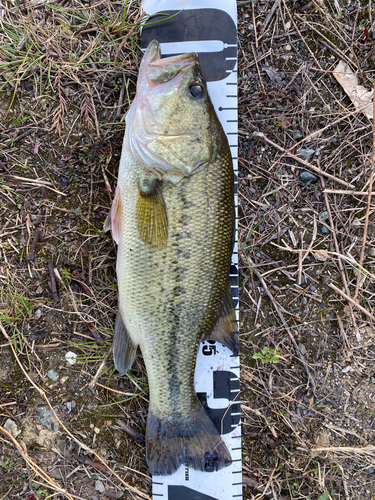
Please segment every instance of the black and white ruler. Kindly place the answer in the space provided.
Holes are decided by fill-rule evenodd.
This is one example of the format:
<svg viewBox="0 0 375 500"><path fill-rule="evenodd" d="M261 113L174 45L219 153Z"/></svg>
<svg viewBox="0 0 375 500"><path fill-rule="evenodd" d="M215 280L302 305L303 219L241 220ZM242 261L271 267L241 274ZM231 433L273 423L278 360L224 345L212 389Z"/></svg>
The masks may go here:
<svg viewBox="0 0 375 500"><path fill-rule="evenodd" d="M232 155L235 179L236 233L230 273L230 282L238 319L238 246L237 208L238 164L237 67L237 15L236 0L143 0L142 7L145 14L153 16L142 30L141 37L143 50L155 38L161 45L162 57L183 53L194 52L198 54L204 79L207 83L209 93L217 114L228 137ZM209 341L200 344L197 358L195 374L195 389L200 399L231 453L232 465L219 471L215 470L215 463L207 459L206 471L202 472L183 466L171 476L153 476L153 500L225 500L242 498L241 419L239 396L240 361L238 357L220 343ZM162 23L150 23L163 19Z"/></svg>

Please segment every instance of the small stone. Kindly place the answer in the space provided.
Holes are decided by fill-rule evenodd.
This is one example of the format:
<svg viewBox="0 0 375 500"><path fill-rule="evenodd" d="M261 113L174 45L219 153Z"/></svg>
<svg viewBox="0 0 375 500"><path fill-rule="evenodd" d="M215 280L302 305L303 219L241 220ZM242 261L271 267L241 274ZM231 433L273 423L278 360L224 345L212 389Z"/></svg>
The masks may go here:
<svg viewBox="0 0 375 500"><path fill-rule="evenodd" d="M318 178L314 175L307 171L303 171L302 173L301 171L300 177L302 181L312 183L316 183L318 180Z"/></svg>
<svg viewBox="0 0 375 500"><path fill-rule="evenodd" d="M59 375L57 371L53 369L52 369L47 372L48 379L49 378L54 381L56 381L59 377Z"/></svg>
<svg viewBox="0 0 375 500"><path fill-rule="evenodd" d="M352 222L352 225L356 227L360 227L362 224L360 220L356 217L355 217Z"/></svg>
<svg viewBox="0 0 375 500"><path fill-rule="evenodd" d="M66 177L62 176L61 176L59 180L60 185L64 187L68 186L69 185L69 181Z"/></svg>
<svg viewBox="0 0 375 500"><path fill-rule="evenodd" d="M39 286L36 290L35 293L37 295L41 295L43 292L44 291L42 287Z"/></svg>
<svg viewBox="0 0 375 500"><path fill-rule="evenodd" d="M332 143L335 147L337 145L337 141L338 142L336 137L333 137L331 140L331 145Z"/></svg>
<svg viewBox="0 0 375 500"><path fill-rule="evenodd" d="M76 402L74 400L70 402L68 402L66 403L68 410L69 414L76 406Z"/></svg>
<svg viewBox="0 0 375 500"><path fill-rule="evenodd" d="M325 211L319 214L319 221L323 223L324 222L328 220L329 219L329 215L327 211Z"/></svg>
<svg viewBox="0 0 375 500"><path fill-rule="evenodd" d="M264 232L265 228L264 225L260 224L259 226L259 230L261 233Z"/></svg>
<svg viewBox="0 0 375 500"><path fill-rule="evenodd" d="M68 363L72 365L76 363L77 354L73 353L75 352L68 351L70 352L66 353L65 358Z"/></svg>
<svg viewBox="0 0 375 500"><path fill-rule="evenodd" d="M297 152L297 154L298 156L306 159L306 160L310 158L315 152L315 150L311 149L299 149Z"/></svg>
<svg viewBox="0 0 375 500"><path fill-rule="evenodd" d="M311 285L310 288L311 291L315 292L316 291L316 287L313 285Z"/></svg>
<svg viewBox="0 0 375 500"><path fill-rule="evenodd" d="M47 407L41 406L43 407L38 407L36 410L36 414L38 418L41 425L46 429L53 432L57 432L59 428L59 424L56 418L51 410Z"/></svg>
<svg viewBox="0 0 375 500"><path fill-rule="evenodd" d="M36 277L36 273L34 269L26 269L28 270L24 271L23 275L27 278L35 279L34 278Z"/></svg>
<svg viewBox="0 0 375 500"><path fill-rule="evenodd" d="M302 297L302 304L305 305L307 304L307 298L306 297Z"/></svg>
<svg viewBox="0 0 375 500"><path fill-rule="evenodd" d="M249 24L248 29L250 30L254 30L254 25L253 24Z"/></svg>
<svg viewBox="0 0 375 500"><path fill-rule="evenodd" d="M329 233L329 229L325 226L322 226L321 230L322 234L327 234Z"/></svg>
<svg viewBox="0 0 375 500"><path fill-rule="evenodd" d="M95 483L95 489L101 493L102 493L106 490L105 489L103 482L99 480L98 479Z"/></svg>
<svg viewBox="0 0 375 500"><path fill-rule="evenodd" d="M303 137L303 133L302 135L301 131L298 130L293 133L293 138L296 140L301 139Z"/></svg>
<svg viewBox="0 0 375 500"><path fill-rule="evenodd" d="M375 377L371 377L370 381L371 379L371 383L375 384Z"/></svg>
<svg viewBox="0 0 375 500"><path fill-rule="evenodd" d="M40 319L42 315L42 313L41 309L37 309L34 314L34 315L36 319Z"/></svg>
<svg viewBox="0 0 375 500"><path fill-rule="evenodd" d="M299 349L302 355L306 355L306 348L303 344L299 344Z"/></svg>
<svg viewBox="0 0 375 500"><path fill-rule="evenodd" d="M365 471L369 474L373 474L375 470L373 467L370 467Z"/></svg>
<svg viewBox="0 0 375 500"><path fill-rule="evenodd" d="M8 418L5 423L4 425L4 429L8 432L15 438L22 432L19 430L18 430L17 424L12 420Z"/></svg>
<svg viewBox="0 0 375 500"><path fill-rule="evenodd" d="M98 434L100 433L100 429L98 427L94 427L94 431L97 435Z"/></svg>
<svg viewBox="0 0 375 500"><path fill-rule="evenodd" d="M33 88L33 84L31 83L26 83L25 85L25 89L28 90L32 90Z"/></svg>
<svg viewBox="0 0 375 500"><path fill-rule="evenodd" d="M249 191L253 194L257 193L256 192L256 189L252 188L250 188Z"/></svg>

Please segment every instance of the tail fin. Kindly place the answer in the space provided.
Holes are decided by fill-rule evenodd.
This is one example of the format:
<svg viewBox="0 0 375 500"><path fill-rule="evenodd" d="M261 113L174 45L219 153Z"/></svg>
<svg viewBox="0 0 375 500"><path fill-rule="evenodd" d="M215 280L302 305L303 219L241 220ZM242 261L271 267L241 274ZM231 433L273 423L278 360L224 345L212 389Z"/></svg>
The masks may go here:
<svg viewBox="0 0 375 500"><path fill-rule="evenodd" d="M232 464L231 455L217 430L197 398L196 404L188 414L177 418L172 414L170 420L160 418L150 410L148 415L146 435L146 457L150 473L154 475L171 475L182 465L201 471L212 471L221 469Z"/></svg>

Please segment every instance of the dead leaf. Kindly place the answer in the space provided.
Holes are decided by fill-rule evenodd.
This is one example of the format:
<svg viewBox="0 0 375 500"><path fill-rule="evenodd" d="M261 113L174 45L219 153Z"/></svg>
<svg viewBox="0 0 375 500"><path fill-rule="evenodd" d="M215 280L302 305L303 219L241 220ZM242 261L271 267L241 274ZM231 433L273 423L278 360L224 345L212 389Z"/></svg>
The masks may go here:
<svg viewBox="0 0 375 500"><path fill-rule="evenodd" d="M286 83L285 79L287 75L283 72L279 72L270 67L265 67L264 70L267 74L273 83L277 85L285 85Z"/></svg>
<svg viewBox="0 0 375 500"><path fill-rule="evenodd" d="M373 106L372 102L373 98L373 90L370 91L361 85L359 85L357 76L353 72L348 64L341 59L339 63L333 72L334 77L343 88L356 108L360 111L365 114L367 118L372 119L373 117Z"/></svg>
<svg viewBox="0 0 375 500"><path fill-rule="evenodd" d="M319 261L323 262L329 260L329 254L326 252L321 250L318 252L313 252L314 258Z"/></svg>
<svg viewBox="0 0 375 500"><path fill-rule="evenodd" d="M316 441L316 445L322 447L326 447L330 445L330 432L326 430L323 430L318 437Z"/></svg>

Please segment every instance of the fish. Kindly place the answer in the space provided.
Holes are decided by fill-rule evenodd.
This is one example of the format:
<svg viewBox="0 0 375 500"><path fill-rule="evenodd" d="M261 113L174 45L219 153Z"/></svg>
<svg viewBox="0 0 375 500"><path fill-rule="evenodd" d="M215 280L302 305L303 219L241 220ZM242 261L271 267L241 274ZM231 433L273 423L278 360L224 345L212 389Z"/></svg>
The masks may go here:
<svg viewBox="0 0 375 500"><path fill-rule="evenodd" d="M143 56L140 66L135 97L126 115L126 125L115 195L104 229L110 230L117 246L118 311L114 327L113 354L116 369L123 375L131 369L139 345L146 367L149 385L149 407L146 430L146 459L151 475L171 475L183 465L203 472L208 463L218 470L231 464L230 452L194 391L194 372L199 341L217 340L238 354L239 346L236 318L229 282L229 270L233 245L235 217L234 204L234 177L230 150L227 138L216 114L203 79L197 54L192 53L162 58L159 44L155 39L149 45Z"/></svg>

